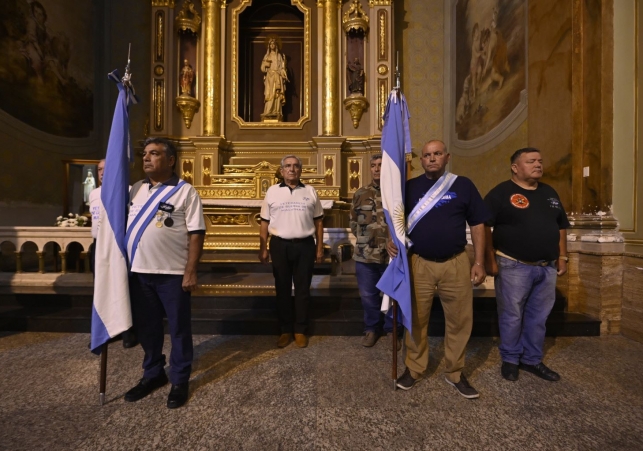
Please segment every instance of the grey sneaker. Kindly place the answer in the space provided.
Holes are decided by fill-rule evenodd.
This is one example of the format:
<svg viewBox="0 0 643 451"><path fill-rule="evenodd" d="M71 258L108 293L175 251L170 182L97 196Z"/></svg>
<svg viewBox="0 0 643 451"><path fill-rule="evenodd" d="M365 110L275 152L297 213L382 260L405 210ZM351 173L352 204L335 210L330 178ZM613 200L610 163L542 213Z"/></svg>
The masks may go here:
<svg viewBox="0 0 643 451"><path fill-rule="evenodd" d="M455 387L459 394L468 399L474 399L479 398L479 394L476 389L473 388L468 382L464 375L465 374L461 374L459 383L454 383L449 380L445 377L446 382Z"/></svg>
<svg viewBox="0 0 643 451"><path fill-rule="evenodd" d="M396 380L396 386L404 390L410 390L419 380L412 377L408 368L407 368L401 377Z"/></svg>
<svg viewBox="0 0 643 451"><path fill-rule="evenodd" d="M362 346L366 347L370 347L374 346L378 339L379 338L377 333L369 331L363 337L361 342Z"/></svg>

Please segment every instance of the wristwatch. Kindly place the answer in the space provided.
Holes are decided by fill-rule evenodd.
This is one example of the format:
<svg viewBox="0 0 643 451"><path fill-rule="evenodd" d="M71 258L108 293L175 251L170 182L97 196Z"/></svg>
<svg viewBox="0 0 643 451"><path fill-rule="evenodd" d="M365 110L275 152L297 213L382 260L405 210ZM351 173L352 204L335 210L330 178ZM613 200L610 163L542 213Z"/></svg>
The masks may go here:
<svg viewBox="0 0 643 451"><path fill-rule="evenodd" d="M569 261L569 260L568 256L559 256L559 260L563 260L567 262Z"/></svg>

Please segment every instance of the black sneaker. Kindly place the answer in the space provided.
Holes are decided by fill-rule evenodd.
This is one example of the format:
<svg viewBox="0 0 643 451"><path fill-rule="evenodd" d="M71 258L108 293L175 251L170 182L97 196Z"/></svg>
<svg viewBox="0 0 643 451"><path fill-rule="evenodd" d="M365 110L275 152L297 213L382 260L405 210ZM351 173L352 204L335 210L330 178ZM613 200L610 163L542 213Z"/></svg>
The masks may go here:
<svg viewBox="0 0 643 451"><path fill-rule="evenodd" d="M560 375L547 367L544 363L541 362L535 365L530 365L522 363L520 365L520 369L531 373L545 380L550 381L560 381Z"/></svg>
<svg viewBox="0 0 643 451"><path fill-rule="evenodd" d="M404 390L410 390L419 380L412 377L409 369L407 368L401 377L396 380L396 386Z"/></svg>
<svg viewBox="0 0 643 451"><path fill-rule="evenodd" d="M131 389L125 394L124 398L126 402L134 402L139 400L147 396L155 390L167 384L168 380L167 375L163 371L159 376L150 379L142 378L136 386Z"/></svg>
<svg viewBox="0 0 643 451"><path fill-rule="evenodd" d="M468 382L464 375L465 374L461 374L459 383L452 383L449 379L445 377L446 382L455 387L459 394L468 399L474 399L479 398L479 394Z"/></svg>
<svg viewBox="0 0 643 451"><path fill-rule="evenodd" d="M173 385L167 399L167 407L171 409L178 408L184 405L188 401L189 383L187 382L185 383Z"/></svg>
<svg viewBox="0 0 643 451"><path fill-rule="evenodd" d="M517 381L519 376L519 367L517 364L513 364L509 362L504 362L503 360L501 368L501 373L503 378L509 381Z"/></svg>

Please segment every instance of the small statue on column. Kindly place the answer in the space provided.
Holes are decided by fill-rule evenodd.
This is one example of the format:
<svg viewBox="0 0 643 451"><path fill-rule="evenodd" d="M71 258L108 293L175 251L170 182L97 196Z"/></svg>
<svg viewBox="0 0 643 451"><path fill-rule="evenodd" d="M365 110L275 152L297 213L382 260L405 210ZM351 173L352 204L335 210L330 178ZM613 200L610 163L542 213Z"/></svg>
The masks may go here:
<svg viewBox="0 0 643 451"><path fill-rule="evenodd" d="M285 85L288 80L286 68L286 58L279 50L279 38L276 36L269 36L267 42L267 51L263 58L261 65L261 70L264 74L264 111L261 115L262 122L281 122L283 119L282 108L285 103Z"/></svg>
<svg viewBox="0 0 643 451"><path fill-rule="evenodd" d="M194 71L192 67L189 63L185 58L183 66L180 72L180 81L181 95L188 96L192 96L192 86L194 78Z"/></svg>
<svg viewBox="0 0 643 451"><path fill-rule="evenodd" d="M360 62L358 57L355 57L353 61L347 63L348 89L351 94L355 93L363 95L364 93L364 72L362 64Z"/></svg>

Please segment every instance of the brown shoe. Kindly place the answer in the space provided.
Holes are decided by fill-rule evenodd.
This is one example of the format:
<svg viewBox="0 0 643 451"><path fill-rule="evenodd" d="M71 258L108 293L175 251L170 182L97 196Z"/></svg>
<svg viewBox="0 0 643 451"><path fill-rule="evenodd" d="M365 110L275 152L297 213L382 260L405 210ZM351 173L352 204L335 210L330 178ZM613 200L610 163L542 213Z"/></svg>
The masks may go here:
<svg viewBox="0 0 643 451"><path fill-rule="evenodd" d="M402 349L402 337L400 336L396 337L392 334L394 333L388 333L387 336L390 337L391 343L391 349L393 345L393 341L395 340L395 344L398 352L399 351Z"/></svg>
<svg viewBox="0 0 643 451"><path fill-rule="evenodd" d="M292 334L290 333L285 333L281 334L278 340L277 345L279 348L283 348L289 345L292 340Z"/></svg>
<svg viewBox="0 0 643 451"><path fill-rule="evenodd" d="M304 348L307 347L308 343L308 338L305 334L301 334L295 333L295 341L296 345L300 348Z"/></svg>

